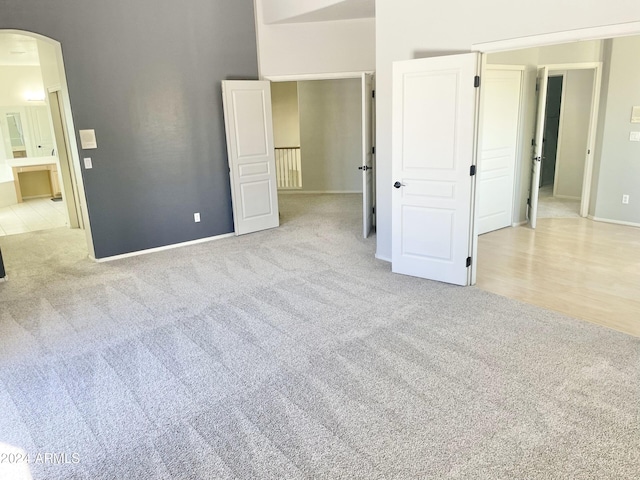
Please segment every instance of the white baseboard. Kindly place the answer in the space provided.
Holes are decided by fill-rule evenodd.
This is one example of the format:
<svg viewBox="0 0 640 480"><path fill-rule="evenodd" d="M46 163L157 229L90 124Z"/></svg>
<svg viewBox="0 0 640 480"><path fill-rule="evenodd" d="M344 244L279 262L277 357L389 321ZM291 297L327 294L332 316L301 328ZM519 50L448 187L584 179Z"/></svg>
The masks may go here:
<svg viewBox="0 0 640 480"><path fill-rule="evenodd" d="M234 232L226 234L204 238L175 244L159 247L118 255L96 259L96 258L90 256L91 259L99 263L108 262L133 257L153 253L169 250L177 248L199 244L229 238L235 236Z"/></svg>
<svg viewBox="0 0 640 480"><path fill-rule="evenodd" d="M375 258L389 263L392 263L392 260L390 258L383 256L380 255L376 253L375 256Z"/></svg>
<svg viewBox="0 0 640 480"><path fill-rule="evenodd" d="M6 276L1 278L0 279L0 283L8 281L8 276Z"/></svg>
<svg viewBox="0 0 640 480"><path fill-rule="evenodd" d="M278 194L362 194L362 191L314 191L292 190L278 190Z"/></svg>
<svg viewBox="0 0 640 480"><path fill-rule="evenodd" d="M25 197L23 195L23 200L37 199L42 198L52 198L51 194L43 194L41 195L37 195Z"/></svg>
<svg viewBox="0 0 640 480"><path fill-rule="evenodd" d="M590 220L606 223L615 224L634 227L640 227L640 223L622 221L597 217L588 214L587 218L592 219Z"/></svg>
<svg viewBox="0 0 640 480"><path fill-rule="evenodd" d="M515 227L522 226L527 224L529 222L526 220L519 222L515 222L510 226Z"/></svg>

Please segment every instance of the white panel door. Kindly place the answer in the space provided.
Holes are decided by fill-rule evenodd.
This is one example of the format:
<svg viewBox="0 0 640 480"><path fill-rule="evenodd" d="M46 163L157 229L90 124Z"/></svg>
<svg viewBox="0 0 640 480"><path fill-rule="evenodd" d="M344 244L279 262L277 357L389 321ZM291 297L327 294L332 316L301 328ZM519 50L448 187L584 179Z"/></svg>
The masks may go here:
<svg viewBox="0 0 640 480"><path fill-rule="evenodd" d="M279 226L279 218L271 104L270 83L266 81L223 81L222 86L227 146L231 185L235 233L240 235L271 228Z"/></svg>
<svg viewBox="0 0 640 480"><path fill-rule="evenodd" d="M482 234L512 225L515 175L515 167L517 158L522 75L522 70L504 69L487 67L482 78L482 99L479 154L478 165L476 222L478 234Z"/></svg>
<svg viewBox="0 0 640 480"><path fill-rule="evenodd" d="M373 78L371 74L363 74L362 79L362 164L360 168L362 170L363 186L363 237L367 239L373 227L373 210L374 206L373 175L373 114L372 110L373 98Z"/></svg>
<svg viewBox="0 0 640 480"><path fill-rule="evenodd" d="M392 268L394 272L467 286L471 279L469 266L472 246L472 222L474 177L469 174L474 163L475 125L477 106L477 90L474 86L474 78L477 74L478 54L472 53L399 62L395 62L393 68L392 155L392 219Z"/></svg>
<svg viewBox="0 0 640 480"><path fill-rule="evenodd" d="M538 71L537 89L538 95L538 103L537 112L536 131L534 143L535 152L532 161L532 171L530 192L529 199L529 224L531 228L536 228L537 218L537 212L540 183L541 165L544 143L544 132L546 112L547 89L548 81L548 67L540 67Z"/></svg>

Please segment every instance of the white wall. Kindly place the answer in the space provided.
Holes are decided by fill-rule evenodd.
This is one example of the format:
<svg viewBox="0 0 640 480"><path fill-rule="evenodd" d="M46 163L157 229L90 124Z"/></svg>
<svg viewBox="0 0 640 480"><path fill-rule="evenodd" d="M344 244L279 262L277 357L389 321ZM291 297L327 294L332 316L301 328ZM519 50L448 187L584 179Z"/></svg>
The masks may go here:
<svg viewBox="0 0 640 480"><path fill-rule="evenodd" d="M33 103L27 101L26 96L27 92L38 92L42 93L44 90L42 79L41 71L39 66L12 66L0 65L0 106L17 106L21 105L25 106Z"/></svg>
<svg viewBox="0 0 640 480"><path fill-rule="evenodd" d="M268 25L263 22L263 0L255 0L259 69L261 77L313 74L374 71L375 67L375 19L365 19L295 24L284 24Z"/></svg>
<svg viewBox="0 0 640 480"><path fill-rule="evenodd" d="M583 0L540 0L536 2L517 2L501 0L481 0L474 2L455 0L435 4L419 0L376 0L376 13L377 157L377 257L390 259L391 255L391 76L393 61L438 55L444 52L469 52L473 44L570 30L640 21L640 3L636 0L611 0L607 2L591 2L586 6Z"/></svg>
<svg viewBox="0 0 640 480"><path fill-rule="evenodd" d="M564 73L561 113L560 135L556 160L556 169L554 187L554 196L565 197L580 199L582 195L582 191L590 121L591 117L591 107L594 84L594 70L571 70Z"/></svg>
<svg viewBox="0 0 640 480"><path fill-rule="evenodd" d="M271 84L272 110L275 148L279 148L296 147L300 146L300 124L298 104L298 86L297 82L275 82Z"/></svg>
<svg viewBox="0 0 640 480"><path fill-rule="evenodd" d="M640 61L638 61L638 52L640 48L640 37L612 39L610 71L608 78L609 87L606 100L605 123L602 139L602 149L595 210L595 217L624 222L640 224L640 142L629 142L630 131L640 131L640 124L631 124L631 110L633 106L640 106ZM629 204L623 206L621 199L623 194L631 195Z"/></svg>
<svg viewBox="0 0 640 480"><path fill-rule="evenodd" d="M41 40L37 40L37 45L43 86L45 90L51 87L60 87L62 83L58 65L57 52L55 46L47 42Z"/></svg>
<svg viewBox="0 0 640 480"><path fill-rule="evenodd" d="M362 163L362 154L361 79L345 79L341 80L306 81L298 83L303 191L326 192L362 192L362 173L358 168Z"/></svg>

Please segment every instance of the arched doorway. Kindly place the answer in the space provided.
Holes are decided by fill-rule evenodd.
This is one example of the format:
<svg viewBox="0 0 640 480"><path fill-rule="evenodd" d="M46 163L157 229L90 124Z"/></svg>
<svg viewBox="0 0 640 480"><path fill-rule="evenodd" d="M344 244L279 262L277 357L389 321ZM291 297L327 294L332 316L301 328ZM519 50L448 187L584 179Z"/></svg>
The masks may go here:
<svg viewBox="0 0 640 480"><path fill-rule="evenodd" d="M73 119L60 43L50 38L30 32L18 30L0 30L0 67L3 85L0 94L0 209L4 216L0 216L0 235L11 235L65 226L85 230L88 253L92 257L92 243L78 149L75 141ZM4 217L5 229L1 226Z"/></svg>

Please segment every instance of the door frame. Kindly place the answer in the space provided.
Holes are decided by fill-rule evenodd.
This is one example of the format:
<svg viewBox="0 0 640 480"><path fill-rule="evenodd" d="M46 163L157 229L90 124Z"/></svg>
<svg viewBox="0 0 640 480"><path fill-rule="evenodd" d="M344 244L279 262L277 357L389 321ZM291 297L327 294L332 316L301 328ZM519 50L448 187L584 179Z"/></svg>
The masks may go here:
<svg viewBox="0 0 640 480"><path fill-rule="evenodd" d="M59 139L54 135L55 148L58 152L58 157L60 161L60 143L64 145L66 156L66 165L60 165L59 174L62 178L61 187L62 194L67 207L66 210L70 228L84 228L84 223L82 215L82 209L79 197L77 174L73 165L69 134L67 128L67 123L64 111L62 91L60 86L47 88L48 95L56 95L58 102L58 113L60 117L63 138ZM65 183L67 172L69 176L69 180L71 187L71 192L68 192ZM46 98L51 117L56 114L51 107L50 98ZM73 201L69 201L72 196Z"/></svg>
<svg viewBox="0 0 640 480"><path fill-rule="evenodd" d="M587 152L585 152L585 167L583 177L583 181L580 210L580 217L587 217L590 202L594 159L598 126L598 122L601 92L603 62L585 62L583 63L551 64L539 65L542 67L547 67L549 72L556 71L560 71L565 73L572 70L594 70L594 79L591 98L590 117L587 140ZM561 124L559 132L558 149L560 145L562 130L562 118L563 108L561 105ZM563 81L563 87L562 98L564 102L565 89L565 85ZM554 194L555 192L555 182L554 184Z"/></svg>
<svg viewBox="0 0 640 480"><path fill-rule="evenodd" d="M321 80L361 79L368 75L372 75L374 93L375 91L375 71L366 71L349 72L335 73L300 74L290 75L261 75L259 79L269 81L273 83L284 82L295 82ZM375 186L376 182L376 175L375 154L372 159L373 165L372 175L373 193L373 200L374 208L377 203ZM372 138L374 149L376 144L376 137L375 122L371 122L372 133ZM372 104L372 113L375 119L375 101ZM363 107L362 112L363 117L362 120L364 125L365 117L365 110ZM374 227L376 223L376 214L374 210L373 220ZM364 192L362 192L363 196L363 206L365 202ZM362 137L361 142L365 139ZM279 198L280 192L277 193Z"/></svg>

